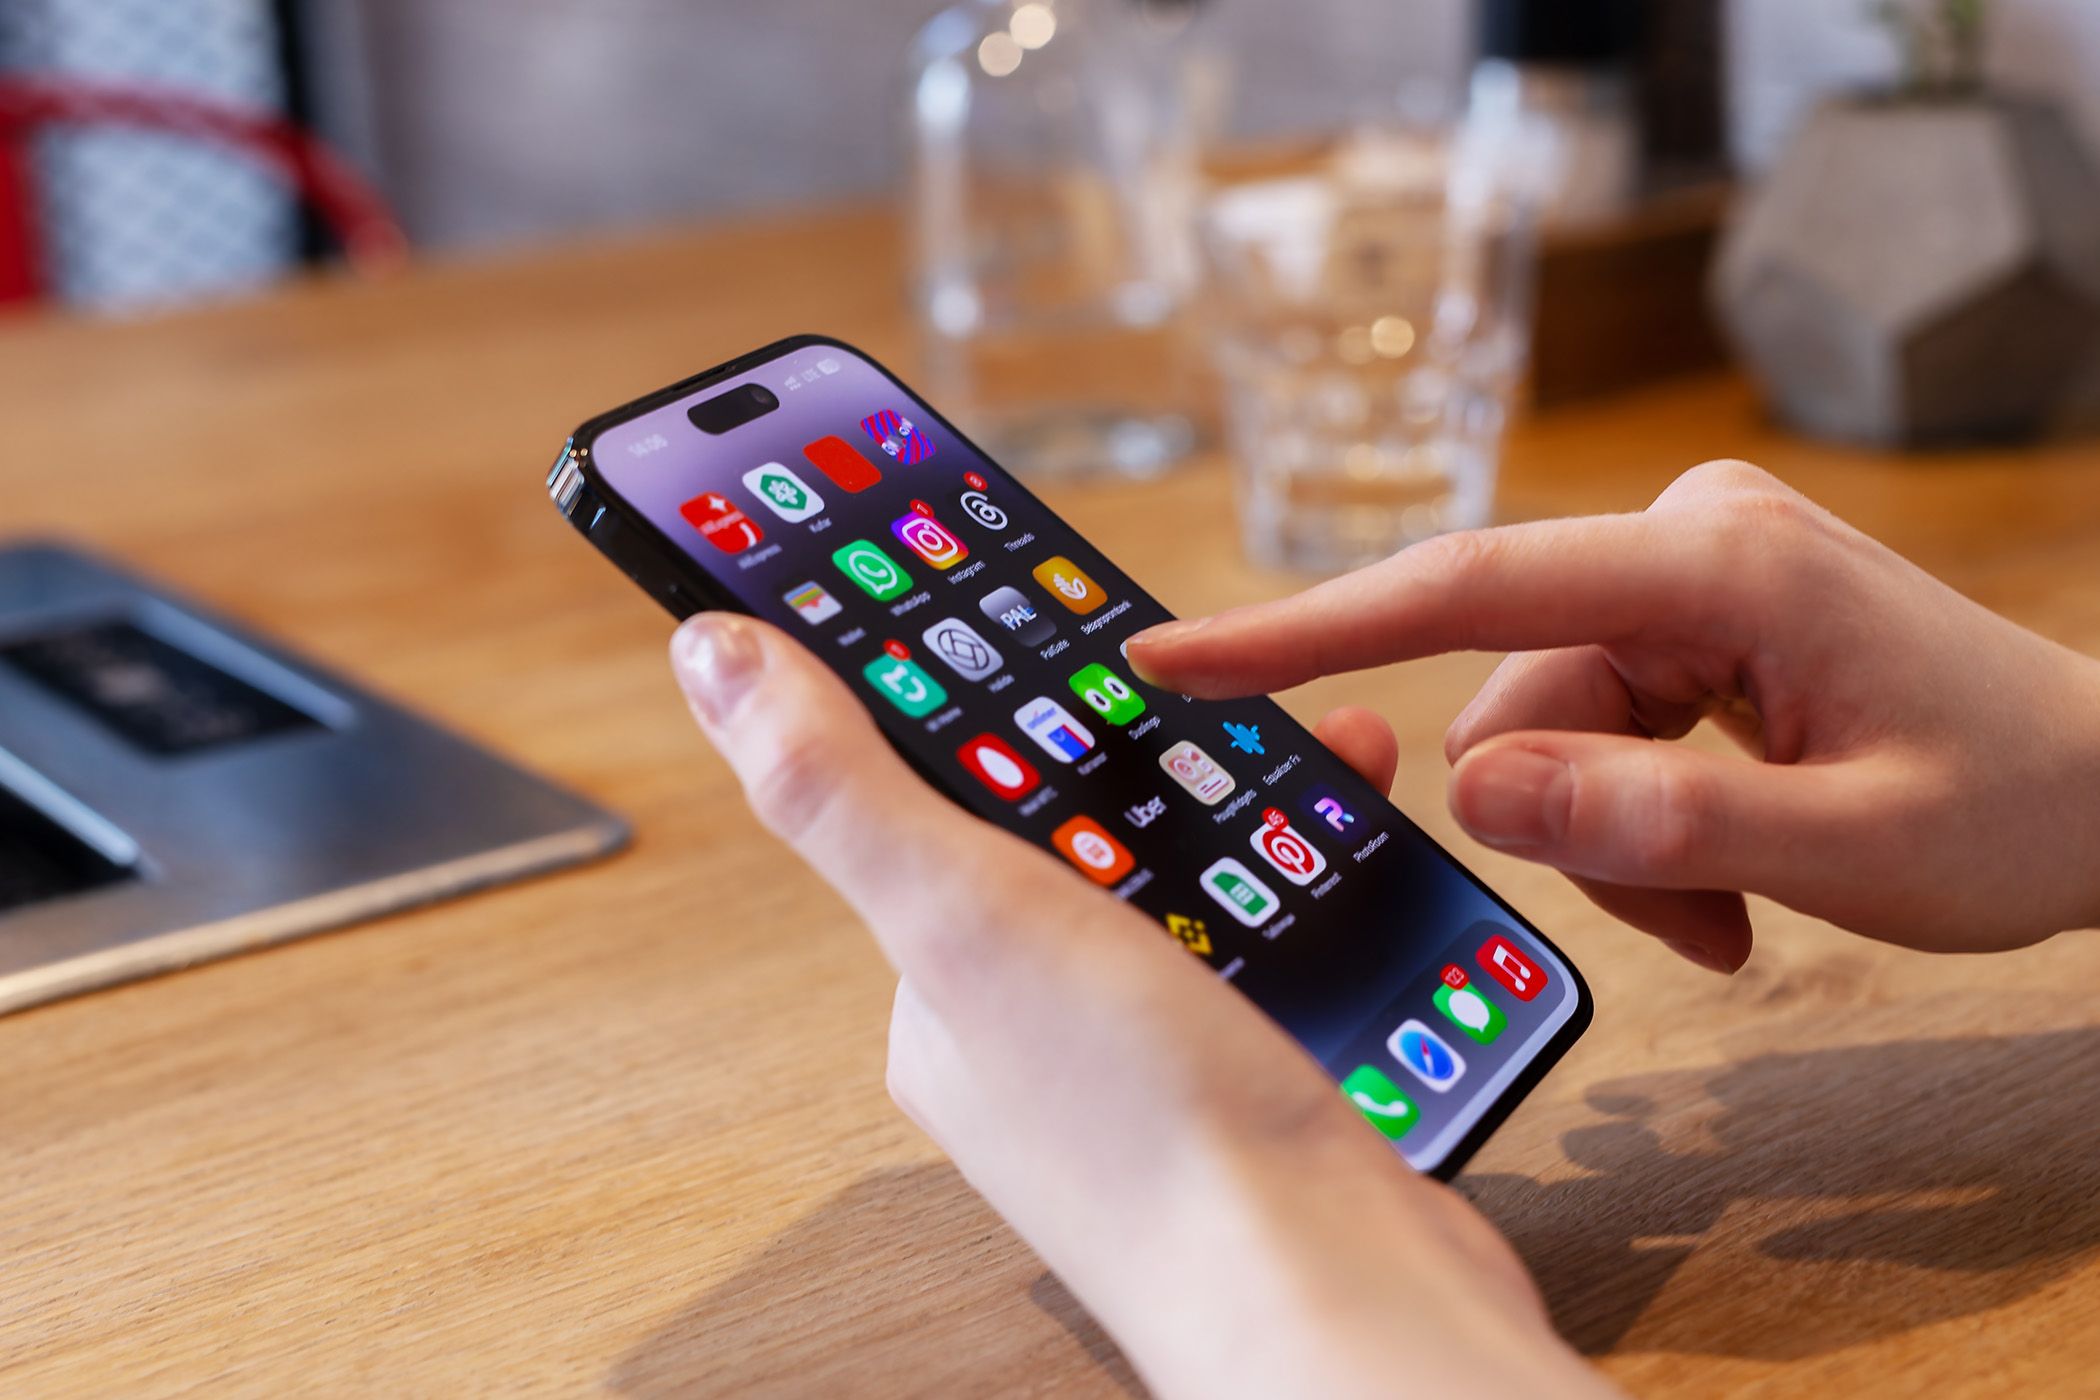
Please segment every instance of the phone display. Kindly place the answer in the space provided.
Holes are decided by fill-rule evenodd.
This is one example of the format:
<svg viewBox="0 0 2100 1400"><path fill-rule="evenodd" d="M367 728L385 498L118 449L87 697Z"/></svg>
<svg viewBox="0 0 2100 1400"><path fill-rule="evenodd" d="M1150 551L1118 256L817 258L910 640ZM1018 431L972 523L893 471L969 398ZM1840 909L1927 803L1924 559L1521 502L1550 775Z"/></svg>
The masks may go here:
<svg viewBox="0 0 2100 1400"><path fill-rule="evenodd" d="M676 614L719 606L753 613L799 638L842 675L917 769L968 809L1054 852L1081 877L1135 907L1269 1014L1321 1061L1359 1109L1415 1167L1448 1176L1587 1026L1589 993L1568 960L1271 700L1196 701L1143 684L1123 656L1124 641L1171 616L1137 584L871 359L836 341L807 337L781 343L599 418L579 429L549 483L572 521Z"/></svg>

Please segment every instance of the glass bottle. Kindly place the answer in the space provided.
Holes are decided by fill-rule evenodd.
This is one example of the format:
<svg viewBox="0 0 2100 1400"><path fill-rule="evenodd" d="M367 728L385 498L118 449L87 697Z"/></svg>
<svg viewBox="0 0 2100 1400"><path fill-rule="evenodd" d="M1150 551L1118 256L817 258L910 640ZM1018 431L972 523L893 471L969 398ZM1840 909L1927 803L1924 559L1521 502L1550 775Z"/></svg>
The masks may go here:
<svg viewBox="0 0 2100 1400"><path fill-rule="evenodd" d="M1040 478L1102 472L1144 477L1170 468L1195 444L1194 390L1181 317L1194 276L1191 214L1203 107L1200 51L1191 39L1195 0L964 0L931 20L914 41L911 94L914 303L925 342L928 384L934 399L1010 468Z"/></svg>

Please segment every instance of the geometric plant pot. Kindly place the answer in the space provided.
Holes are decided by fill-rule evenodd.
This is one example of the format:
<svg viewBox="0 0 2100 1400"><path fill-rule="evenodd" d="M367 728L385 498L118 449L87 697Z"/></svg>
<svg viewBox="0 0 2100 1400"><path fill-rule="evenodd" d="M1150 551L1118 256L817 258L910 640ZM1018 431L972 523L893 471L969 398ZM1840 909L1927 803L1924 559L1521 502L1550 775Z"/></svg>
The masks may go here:
<svg viewBox="0 0 2100 1400"><path fill-rule="evenodd" d="M1809 433L1891 446L2027 436L2062 428L2100 427L2100 171L2056 109L2044 103L1997 96L1948 101L1859 100L1828 104L1814 112L1729 232L1717 261L1713 290L1717 309L1743 360L1783 419Z"/></svg>

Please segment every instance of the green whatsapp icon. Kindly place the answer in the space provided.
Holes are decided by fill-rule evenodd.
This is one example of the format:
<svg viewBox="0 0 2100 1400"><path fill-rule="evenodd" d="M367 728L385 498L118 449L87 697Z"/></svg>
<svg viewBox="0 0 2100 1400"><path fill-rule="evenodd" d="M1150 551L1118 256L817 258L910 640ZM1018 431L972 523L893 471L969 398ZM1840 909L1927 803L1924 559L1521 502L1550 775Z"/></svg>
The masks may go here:
<svg viewBox="0 0 2100 1400"><path fill-rule="evenodd" d="M913 586L909 575L876 544L863 539L854 541L832 553L832 559L836 566L861 589L879 601L887 601L909 590Z"/></svg>

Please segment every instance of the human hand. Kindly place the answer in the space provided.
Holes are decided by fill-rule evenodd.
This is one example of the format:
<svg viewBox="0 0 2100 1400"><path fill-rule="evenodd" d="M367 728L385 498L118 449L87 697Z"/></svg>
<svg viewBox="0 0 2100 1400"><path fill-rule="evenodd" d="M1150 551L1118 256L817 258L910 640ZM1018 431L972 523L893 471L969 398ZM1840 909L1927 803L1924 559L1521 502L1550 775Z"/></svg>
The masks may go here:
<svg viewBox="0 0 2100 1400"><path fill-rule="evenodd" d="M1461 1197L1410 1170L1297 1044L1154 925L1042 851L950 804L908 770L843 683L803 648L763 623L705 614L680 629L672 657L697 721L736 771L757 814L853 905L900 976L890 1035L890 1092L1102 1322L1154 1389L1166 1395L1391 1394L1395 1356L1424 1393L1603 1394L1608 1389L1553 1334L1536 1291L1508 1245ZM1373 782L1389 786L1395 760L1391 734L1363 712L1341 712L1320 732Z"/></svg>
<svg viewBox="0 0 2100 1400"><path fill-rule="evenodd" d="M2100 664L1996 617L1753 466L1719 461L1684 474L1643 514L1549 521L1439 537L1294 597L1154 630L1131 640L1127 658L1146 681L1211 699L1280 690L1321 675L1458 650L1514 651L1447 733L1452 812L1482 842L1562 869L1605 909L1707 966L1733 971L1747 958L1752 935L1741 892L1758 893L1869 936L1936 952L2017 947L2100 919ZM1671 744L1709 716L1736 735L1758 762Z"/></svg>

